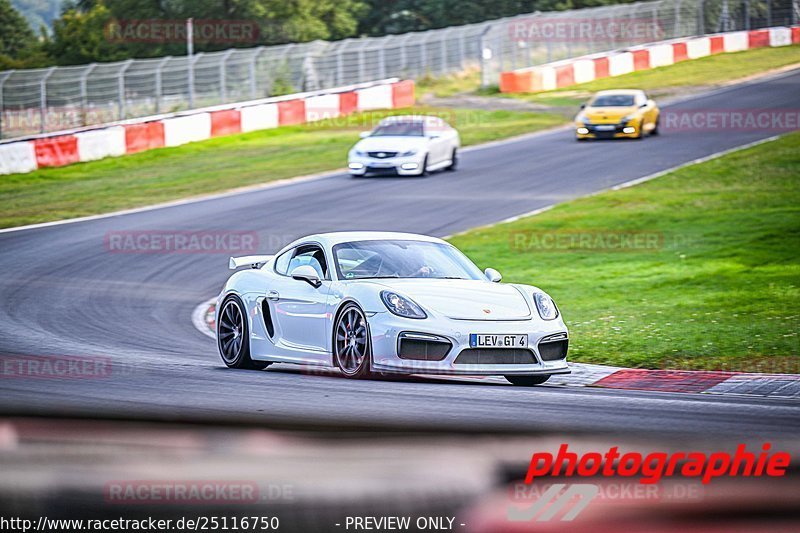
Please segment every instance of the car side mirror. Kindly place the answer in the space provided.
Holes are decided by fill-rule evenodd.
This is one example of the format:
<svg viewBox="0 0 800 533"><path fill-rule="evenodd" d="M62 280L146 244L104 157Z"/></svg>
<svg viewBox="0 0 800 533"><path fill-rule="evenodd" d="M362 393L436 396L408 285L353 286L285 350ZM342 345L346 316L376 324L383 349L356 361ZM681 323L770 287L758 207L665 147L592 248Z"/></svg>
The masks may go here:
<svg viewBox="0 0 800 533"><path fill-rule="evenodd" d="M429 134L428 136L429 140L432 140L437 139L441 136L438 134Z"/></svg>
<svg viewBox="0 0 800 533"><path fill-rule="evenodd" d="M587 105L586 103L582 103L580 106L580 109L585 109Z"/></svg>
<svg viewBox="0 0 800 533"><path fill-rule="evenodd" d="M497 283L502 280L502 275L496 270L492 268L486 268L484 272L487 279L491 282Z"/></svg>
<svg viewBox="0 0 800 533"><path fill-rule="evenodd" d="M369 137L371 133L370 131L364 131L359 133L359 137L363 139L364 138Z"/></svg>
<svg viewBox="0 0 800 533"><path fill-rule="evenodd" d="M308 265L302 265L295 268L291 273L291 277L296 280L300 280L305 281L312 285L315 289L321 286L322 282L316 270L312 267Z"/></svg>

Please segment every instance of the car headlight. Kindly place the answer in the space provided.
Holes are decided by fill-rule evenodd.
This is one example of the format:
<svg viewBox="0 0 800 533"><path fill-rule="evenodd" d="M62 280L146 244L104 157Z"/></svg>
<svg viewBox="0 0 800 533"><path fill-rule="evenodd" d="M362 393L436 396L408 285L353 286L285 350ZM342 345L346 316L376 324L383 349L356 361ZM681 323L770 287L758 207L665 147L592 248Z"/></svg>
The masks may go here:
<svg viewBox="0 0 800 533"><path fill-rule="evenodd" d="M410 150L409 150L400 154L401 157L413 156L414 155L418 152L417 151L416 149L412 149Z"/></svg>
<svg viewBox="0 0 800 533"><path fill-rule="evenodd" d="M392 291L381 291L381 298L389 311L398 316L415 319L423 319L428 318L426 314L415 302Z"/></svg>
<svg viewBox="0 0 800 533"><path fill-rule="evenodd" d="M365 152L361 151L362 150L353 149L352 154L358 157L363 157L366 155Z"/></svg>
<svg viewBox="0 0 800 533"><path fill-rule="evenodd" d="M547 295L541 292L535 292L533 295L536 306L540 316L544 320L553 320L558 317L558 310L553 300Z"/></svg>
<svg viewBox="0 0 800 533"><path fill-rule="evenodd" d="M634 119L637 116L634 114L630 114L623 117L620 122L622 123L626 123Z"/></svg>
<svg viewBox="0 0 800 533"><path fill-rule="evenodd" d="M588 119L584 113L580 113L575 117L575 121L578 122L584 123L588 122Z"/></svg>

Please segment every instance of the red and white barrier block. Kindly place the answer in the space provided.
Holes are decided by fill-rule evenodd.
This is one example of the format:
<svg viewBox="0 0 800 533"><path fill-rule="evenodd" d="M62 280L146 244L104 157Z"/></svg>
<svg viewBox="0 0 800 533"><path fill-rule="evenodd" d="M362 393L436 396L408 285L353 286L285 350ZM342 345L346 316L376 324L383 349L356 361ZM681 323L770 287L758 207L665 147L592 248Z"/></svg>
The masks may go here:
<svg viewBox="0 0 800 533"><path fill-rule="evenodd" d="M120 126L112 127L99 130L93 130L77 133L75 136L77 140L78 155L79 161L89 161L102 159L106 157L112 157L124 155L126 152L126 140L124 127Z"/></svg>
<svg viewBox="0 0 800 533"><path fill-rule="evenodd" d="M7 144L0 144L0 174L25 173L38 169L36 155L33 143L27 141Z"/></svg>
<svg viewBox="0 0 800 533"><path fill-rule="evenodd" d="M380 109L396 109L415 105L414 82L391 79L314 93L305 93L154 117L148 117L71 132L58 132L24 140L0 143L0 174L28 173L39 168L64 166L72 163L92 161L164 147L173 147L221 136L311 122L347 115L357 111Z"/></svg>
<svg viewBox="0 0 800 533"><path fill-rule="evenodd" d="M274 103L263 104L245 107L240 110L241 132L247 132L275 128L279 126L278 109L278 105Z"/></svg>
<svg viewBox="0 0 800 533"><path fill-rule="evenodd" d="M670 65L683 61L696 59L720 53L736 52L761 47L777 47L800 43L800 27L776 27L757 30L731 32L660 42L550 63L501 73L500 90L506 93L547 91L604 78Z"/></svg>
<svg viewBox="0 0 800 533"><path fill-rule="evenodd" d="M211 118L209 113L198 113L189 115L170 118L163 120L164 130L164 142L165 146L170 147L178 146L192 142L202 141L211 138Z"/></svg>

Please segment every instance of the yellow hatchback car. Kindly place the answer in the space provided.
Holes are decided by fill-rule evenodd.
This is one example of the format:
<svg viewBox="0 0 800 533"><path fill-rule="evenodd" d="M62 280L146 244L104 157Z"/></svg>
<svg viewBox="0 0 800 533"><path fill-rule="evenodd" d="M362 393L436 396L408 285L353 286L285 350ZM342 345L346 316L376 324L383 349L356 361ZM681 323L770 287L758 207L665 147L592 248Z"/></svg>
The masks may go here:
<svg viewBox="0 0 800 533"><path fill-rule="evenodd" d="M597 92L588 103L581 106L581 110L575 118L576 140L595 139L628 138L640 139L645 135L657 135L660 111L654 100L650 100L643 90L609 90Z"/></svg>

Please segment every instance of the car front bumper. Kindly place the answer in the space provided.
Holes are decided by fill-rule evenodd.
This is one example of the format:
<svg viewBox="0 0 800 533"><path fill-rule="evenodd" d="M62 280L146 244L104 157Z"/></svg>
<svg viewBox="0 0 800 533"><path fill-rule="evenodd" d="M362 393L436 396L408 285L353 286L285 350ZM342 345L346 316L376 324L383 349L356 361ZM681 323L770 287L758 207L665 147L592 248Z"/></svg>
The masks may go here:
<svg viewBox="0 0 800 533"><path fill-rule="evenodd" d="M382 311L369 318L373 357L373 369L381 372L411 374L478 375L540 375L563 374L570 372L566 359L567 330L560 316L552 321L543 321L538 319L505 321L480 321L445 319L440 318L433 321L407 319ZM426 360L403 358L400 353L400 336L409 334L431 335L448 341L452 345L441 360ZM515 350L524 350L529 353L515 352L514 359L531 359L525 363L507 362L511 356L504 348L481 348L480 363L470 362L477 353L470 345L470 334L527 335L527 346ZM540 342L544 339L563 334L564 357L554 360L545 360L540 353Z"/></svg>
<svg viewBox="0 0 800 533"><path fill-rule="evenodd" d="M634 121L630 121L626 123L606 124L576 123L575 135L579 139L601 139L624 138L638 138L640 126Z"/></svg>
<svg viewBox="0 0 800 533"><path fill-rule="evenodd" d="M398 156L390 158L381 159L364 156L363 157L351 155L348 159L348 167L351 175L360 176L370 174L408 176L414 176L420 174L424 156L417 154L411 156Z"/></svg>

